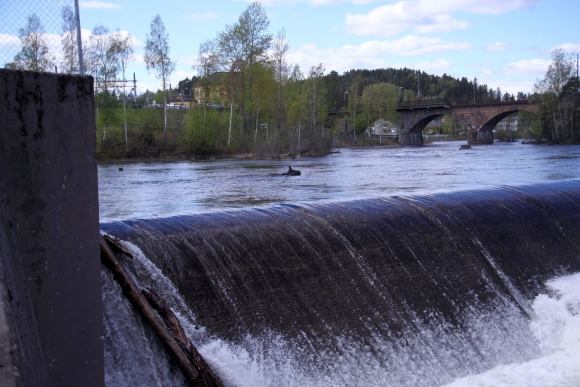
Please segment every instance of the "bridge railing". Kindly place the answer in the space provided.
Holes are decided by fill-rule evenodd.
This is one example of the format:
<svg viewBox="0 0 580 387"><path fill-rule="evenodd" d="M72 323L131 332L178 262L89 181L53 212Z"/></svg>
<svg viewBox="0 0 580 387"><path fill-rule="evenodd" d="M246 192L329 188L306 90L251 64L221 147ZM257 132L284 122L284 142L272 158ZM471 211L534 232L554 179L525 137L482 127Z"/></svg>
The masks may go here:
<svg viewBox="0 0 580 387"><path fill-rule="evenodd" d="M492 101L469 103L461 101L453 101L447 98L448 99L424 99L409 101L400 101L397 110L408 110L432 108L440 108L463 107L475 107L490 106L513 105L526 105L531 102L528 100L506 101L507 102L499 101Z"/></svg>
<svg viewBox="0 0 580 387"><path fill-rule="evenodd" d="M493 106L516 105L524 105L531 104L529 100L504 101L498 101L490 100L490 101L471 103L461 102L457 101L457 102L453 101L451 105L454 107L485 106Z"/></svg>
<svg viewBox="0 0 580 387"><path fill-rule="evenodd" d="M399 108L402 109L416 108L439 107L451 107L451 99L419 99L421 100L407 101L403 101L399 102Z"/></svg>

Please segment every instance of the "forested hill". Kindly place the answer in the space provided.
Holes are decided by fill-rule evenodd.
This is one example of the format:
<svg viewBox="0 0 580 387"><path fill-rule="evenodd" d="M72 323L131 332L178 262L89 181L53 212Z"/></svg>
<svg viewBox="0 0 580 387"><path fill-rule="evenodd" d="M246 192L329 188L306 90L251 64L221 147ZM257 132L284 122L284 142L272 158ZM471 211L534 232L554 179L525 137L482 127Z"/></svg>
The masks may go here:
<svg viewBox="0 0 580 387"><path fill-rule="evenodd" d="M440 76L408 68L388 68L384 69L353 69L340 74L333 70L324 77L326 88L327 108L329 112L338 111L344 106L347 101L348 93L356 92L357 96L361 96L366 86L383 83L388 83L409 92L405 94L405 99L417 98L420 83L421 98L449 98L458 102L466 102L473 101L475 91L475 101L482 103L492 101L501 101L525 99L530 96L520 92L515 95L502 92L499 87L494 89L485 84L479 84L476 79L470 80L465 77L460 79L444 74ZM201 80L195 76L191 79L187 78L179 82L178 89L189 90ZM474 80L476 85L474 89Z"/></svg>
<svg viewBox="0 0 580 387"><path fill-rule="evenodd" d="M514 95L502 92L499 87L495 89L485 84L478 84L477 79L469 80L465 77L460 79L444 74L440 76L434 75L408 68L369 69L363 69L349 70L341 75L332 70L326 77L328 108L330 112L344 104L345 92L350 92L352 85L358 85L358 91L357 95L361 95L365 87L372 84L389 83L413 92L416 97L418 90L420 90L422 98L450 98L456 101L473 101L474 93L476 102L484 102L496 100L524 99L528 96L521 92ZM420 89L418 88L419 82L420 77Z"/></svg>

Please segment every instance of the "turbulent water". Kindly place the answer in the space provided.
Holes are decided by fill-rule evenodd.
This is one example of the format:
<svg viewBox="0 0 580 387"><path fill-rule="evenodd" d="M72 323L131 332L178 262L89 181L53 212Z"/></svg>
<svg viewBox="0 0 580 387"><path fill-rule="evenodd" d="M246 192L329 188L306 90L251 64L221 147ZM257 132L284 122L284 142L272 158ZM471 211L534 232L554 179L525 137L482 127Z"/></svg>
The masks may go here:
<svg viewBox="0 0 580 387"><path fill-rule="evenodd" d="M300 163L329 164L308 170L310 181L281 180L294 188L258 206L242 195L235 209L207 211L214 197L205 190L212 185L201 178L210 164L183 163L125 166L123 173L114 166L101 167L101 188L117 186L123 205L105 200L102 231L122 239L135 258L123 260L142 285L162 295L175 310L198 349L227 386L580 386L580 276L580 230L580 180L545 183L560 176L579 177L576 148L556 149L531 147L536 156L524 155L519 147L485 147L492 152L515 151L502 161L507 165L523 163L541 175L542 184L489 188L502 183L500 175L511 176L511 183L522 183L510 167L490 173L500 162L479 149L468 158L488 174L474 176L468 183L461 173L438 185L426 178L425 187L408 189L398 163L375 166L381 150L351 151L350 160L324 159ZM110 274L103 269L107 385L184 386L183 376L167 357L151 330L127 302ZM245 167L232 163L213 172L241 182L240 186L271 185L272 178L263 175L284 165L247 160ZM423 150L444 156L447 162L423 165L432 174L443 165L456 165L465 154L445 144ZM414 149L385 150L393 160L405 154L407 167L419 168L426 160L413 162ZM187 183L168 184L150 182L182 179L187 173L205 189L190 187L190 195L183 195ZM329 192L320 189L333 163L338 163L345 181L328 180ZM135 194L139 188L158 199L149 210ZM234 197L236 189L218 181L214 187L224 191L225 198ZM549 172L549 159L561 167L558 172ZM358 191L353 182L367 182ZM263 205L270 201L282 204Z"/></svg>

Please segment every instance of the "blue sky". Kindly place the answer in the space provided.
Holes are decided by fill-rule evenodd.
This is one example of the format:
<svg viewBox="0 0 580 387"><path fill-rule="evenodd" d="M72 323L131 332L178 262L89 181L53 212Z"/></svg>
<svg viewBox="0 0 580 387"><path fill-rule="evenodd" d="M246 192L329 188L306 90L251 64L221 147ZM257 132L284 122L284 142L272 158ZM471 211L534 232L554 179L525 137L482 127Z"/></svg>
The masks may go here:
<svg viewBox="0 0 580 387"><path fill-rule="evenodd" d="M511 92L531 92L536 79L543 77L550 61L550 52L557 47L570 52L580 52L579 18L580 0L297 0L263 0L262 4L270 20L270 32L275 35L278 30L285 28L290 47L289 61L299 64L305 74L312 65L324 63L327 72L334 70L340 73L353 68L409 67L440 75L444 73L457 77L478 78L478 83ZM135 44L135 61L129 65L128 74L136 73L140 93L146 88L154 90L160 87L160 82L146 71L142 58L143 48L152 18L158 13L164 22L170 39L171 56L177 63L177 69L170 79L172 84L196 73L192 68L201 42L212 38L228 24L234 23L250 2L241 0L187 1L183 0L97 0L93 1L80 1L82 28L88 30L99 24L131 33Z"/></svg>

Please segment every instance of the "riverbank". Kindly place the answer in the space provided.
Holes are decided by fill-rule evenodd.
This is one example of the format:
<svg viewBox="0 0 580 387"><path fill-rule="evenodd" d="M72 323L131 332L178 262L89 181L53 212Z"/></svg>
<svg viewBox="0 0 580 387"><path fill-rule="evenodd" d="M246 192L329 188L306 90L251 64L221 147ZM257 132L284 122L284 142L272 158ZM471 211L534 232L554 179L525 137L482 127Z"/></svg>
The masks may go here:
<svg viewBox="0 0 580 387"><path fill-rule="evenodd" d="M147 147L131 147L128 152L124 152L123 149L116 149L116 152L99 151L97 155L97 159L100 164L105 164L129 162L139 162L172 161L229 159L252 160L256 160L297 159L305 157L320 157L335 153L337 149L344 148L388 146L399 146L398 141L388 138L370 138L361 136L356 138L344 136L340 136L337 141L336 137L330 142L330 146L322 151L315 151L308 149L304 149L298 154L291 155L285 148L278 154L271 152L264 152L264 149L259 149L254 152L247 151L243 152L233 152L215 150L211 152L202 152L200 153L195 150L174 146L169 146L164 150L157 149L153 146Z"/></svg>

